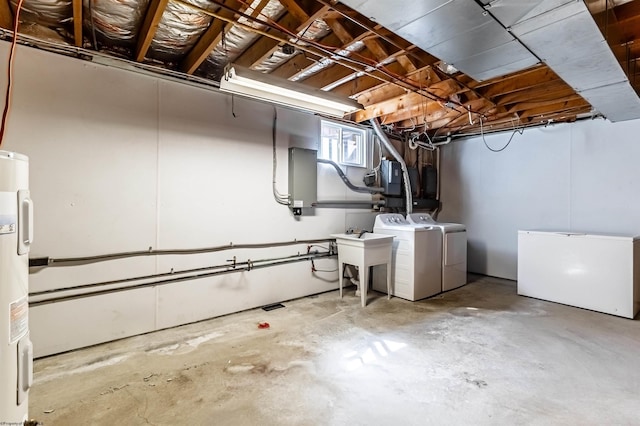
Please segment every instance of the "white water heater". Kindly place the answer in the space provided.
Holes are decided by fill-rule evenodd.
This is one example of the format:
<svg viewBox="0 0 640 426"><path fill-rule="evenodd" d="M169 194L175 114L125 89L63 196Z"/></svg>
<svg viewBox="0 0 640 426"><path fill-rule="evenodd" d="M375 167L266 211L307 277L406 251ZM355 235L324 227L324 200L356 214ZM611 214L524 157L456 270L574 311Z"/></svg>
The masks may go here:
<svg viewBox="0 0 640 426"><path fill-rule="evenodd" d="M28 158L22 155L0 150L0 424L23 424L28 418L28 392L32 383L33 351L29 336L28 315L28 255L33 236L33 210L28 188Z"/></svg>

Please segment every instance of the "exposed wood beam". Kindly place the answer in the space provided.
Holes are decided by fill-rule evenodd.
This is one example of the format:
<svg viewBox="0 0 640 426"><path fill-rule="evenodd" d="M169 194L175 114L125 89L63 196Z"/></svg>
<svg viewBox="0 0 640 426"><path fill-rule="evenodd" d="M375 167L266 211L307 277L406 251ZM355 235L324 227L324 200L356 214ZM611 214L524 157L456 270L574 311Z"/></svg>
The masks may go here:
<svg viewBox="0 0 640 426"><path fill-rule="evenodd" d="M223 34L229 31L235 25L230 22L226 23L220 19L216 20L214 19L208 28L200 38L196 44L186 56L181 65L181 69L188 74L193 74L195 71L222 40ZM256 17L261 12L268 2L268 0L262 0L251 13L251 16ZM240 5L235 1L224 3L240 12L244 12L248 6L244 5ZM233 18L234 14L226 8L219 12L222 17Z"/></svg>
<svg viewBox="0 0 640 426"><path fill-rule="evenodd" d="M529 75L533 79L534 79L541 74L552 72L546 65L535 65L527 70L515 72L507 75L498 77L480 82L471 79L471 81L466 84L475 89L479 89L485 87L493 86L497 84L507 85L512 84L513 81ZM468 76L460 74L460 79L470 79Z"/></svg>
<svg viewBox="0 0 640 426"><path fill-rule="evenodd" d="M271 39L263 38L246 50L238 60L242 62L246 67L254 68L258 66L273 55L283 44ZM328 13L329 9L328 7L324 6L310 16L298 26L294 28L296 34L303 32L315 22L316 20L321 19Z"/></svg>
<svg viewBox="0 0 640 426"><path fill-rule="evenodd" d="M338 63L335 63L303 80L307 84L317 88L321 88L348 76L354 72L350 69L346 69ZM364 32L355 37L351 35L343 25L338 20L326 18L325 21L333 31L333 35L339 39L341 43L339 49L347 49L354 44L362 41L371 35L369 32ZM367 51L362 51L356 53L359 58L372 63L377 63L375 55L370 52L367 55ZM303 74L311 69L316 64L314 63L292 76Z"/></svg>
<svg viewBox="0 0 640 426"><path fill-rule="evenodd" d="M411 60L408 55L404 54L405 55L398 55L397 60L407 72L413 72L417 70L416 66L415 65Z"/></svg>
<svg viewBox="0 0 640 426"><path fill-rule="evenodd" d="M527 127L539 125L550 122L572 122L576 120L576 115L590 111L591 107L585 107L583 106L570 109L556 113L547 114L542 118L526 118L516 125L516 129L524 127L526 129ZM485 132L513 131L514 122L508 117L495 121L487 122L484 127ZM459 134L479 134L479 129L475 126L460 126L455 132Z"/></svg>
<svg viewBox="0 0 640 426"><path fill-rule="evenodd" d="M575 101L582 101L583 103L587 102L579 95L575 94L573 95L567 96L544 101L523 102L514 105L508 109L508 112L529 111L549 106L549 105L556 106L560 103L567 103Z"/></svg>
<svg viewBox="0 0 640 426"><path fill-rule="evenodd" d="M467 108L470 108L476 111L485 111L490 110L490 106L485 99L476 99L466 103L457 109L442 108L440 113L436 113L426 117L426 123L430 129L448 128L449 123L455 120L457 121L468 122L468 115L466 111L465 112L461 111ZM406 127L419 124L423 121L422 117L417 116L408 120L404 119L400 124L401 127Z"/></svg>
<svg viewBox="0 0 640 426"><path fill-rule="evenodd" d="M432 99L418 93L412 92L404 94L404 95L366 106L364 110L356 112L356 121L361 122L376 117L389 114L395 111L399 111L416 106L420 108L424 108L424 104L429 103L435 103ZM452 94L457 92L460 88L458 82L452 79L438 82L424 89L437 96L445 98ZM436 101L440 109L442 106Z"/></svg>
<svg viewBox="0 0 640 426"><path fill-rule="evenodd" d="M573 109L583 107L590 106L585 100L581 99L569 101L562 101L557 103L544 106L540 107L533 108L525 111L520 115L521 119L532 117L540 116L543 118L549 114L554 114Z"/></svg>
<svg viewBox="0 0 640 426"><path fill-rule="evenodd" d="M340 85L331 85L331 92L348 96L359 96L380 84L376 79L371 79L367 76L360 76L353 74L344 80L346 81ZM401 65L399 59L405 56L405 51L399 51L389 56L384 67L391 75L396 75L400 77L405 77L408 75L407 70L409 68ZM419 50L414 46L410 46L406 52L411 51L412 56L422 57L426 58L431 56ZM395 58L398 59L395 63L390 61ZM402 94L403 89L396 94L398 95ZM425 58L422 62L428 62ZM417 53L412 51L417 49ZM419 70L415 69L412 73ZM398 86L392 84L392 86Z"/></svg>
<svg viewBox="0 0 640 426"><path fill-rule="evenodd" d="M389 124L393 123L402 128L409 128L415 126L418 128L421 126L428 125L430 129L432 127L431 123L435 121L450 117L452 117L454 113L448 108L444 108L436 102L430 102L424 107L414 106L408 109L384 115L379 118L380 123Z"/></svg>
<svg viewBox="0 0 640 426"><path fill-rule="evenodd" d="M139 62L143 60L154 37L159 23L169 0L152 0L147 10L143 24L139 32L135 58Z"/></svg>
<svg viewBox="0 0 640 426"><path fill-rule="evenodd" d="M327 24L342 43L344 47L350 44L354 41L354 38L339 21L338 19L326 18L325 21Z"/></svg>
<svg viewBox="0 0 640 426"><path fill-rule="evenodd" d="M358 102L366 106L393 98L404 94L407 90L390 83L384 83L364 92L359 94L357 97ZM427 88L431 85L442 80L433 70L431 66L427 66L414 72L406 74L405 78L414 82L418 85Z"/></svg>
<svg viewBox="0 0 640 426"><path fill-rule="evenodd" d="M305 10L298 4L296 0L279 0L280 3L287 9L288 13L295 17L298 22L304 22L309 19L309 16Z"/></svg>
<svg viewBox="0 0 640 426"><path fill-rule="evenodd" d="M478 90L484 96L489 98L529 88L544 82L550 82L558 79L557 75L549 68L545 66L526 72L519 76L513 76L502 81L499 80L482 90ZM470 86L478 89L478 87Z"/></svg>
<svg viewBox="0 0 640 426"><path fill-rule="evenodd" d="M335 63L302 80L305 85L317 88L319 89L344 78L352 74L353 70L344 66L339 63ZM374 60L371 53L366 49L357 53L360 58ZM379 71L375 70L371 74L379 74Z"/></svg>
<svg viewBox="0 0 640 426"><path fill-rule="evenodd" d="M542 96L549 93L554 93L558 91L570 91L575 94L575 91L560 79L551 81L544 82L522 89L518 91L514 91L504 95L492 97L495 102L503 105L527 100L531 97L535 97Z"/></svg>
<svg viewBox="0 0 640 426"><path fill-rule="evenodd" d="M428 105L433 109L441 109L442 105L427 98L417 93L411 92L402 96L368 106L366 106L364 110L357 111L355 115L355 121L362 122L374 118L410 109L416 106L426 110L426 105Z"/></svg>
<svg viewBox="0 0 640 426"><path fill-rule="evenodd" d="M621 5L617 6L613 9L616 19L620 22L622 22L636 18L640 15L640 1L636 0L634 1L628 2Z"/></svg>
<svg viewBox="0 0 640 426"><path fill-rule="evenodd" d="M82 47L83 43L82 25L83 21L82 14L82 0L72 0L73 16L73 20L74 36L75 46ZM98 48L95 45L94 48Z"/></svg>
<svg viewBox="0 0 640 426"><path fill-rule="evenodd" d="M473 103L471 102L464 105L470 107L484 116L494 115L497 109L494 104L488 103L484 99L484 103L479 102L482 100L478 100ZM463 124L469 122L468 112L464 111L455 118L450 121L445 125L440 127L453 128L457 127ZM479 118L477 114L472 115L472 120L475 125L479 125Z"/></svg>
<svg viewBox="0 0 640 426"><path fill-rule="evenodd" d="M289 78L308 67L318 62L304 54L298 54L270 73L270 74L284 78ZM321 45L334 46L340 44L340 40L332 33L320 40Z"/></svg>
<svg viewBox="0 0 640 426"><path fill-rule="evenodd" d="M379 64L386 61L391 57L382 43L378 38L370 38L361 36L360 37L367 48L374 56ZM345 45L349 44L355 39L346 29L339 20L333 19L327 19L326 22ZM409 59L404 49L402 49L398 52L396 52L394 56L398 62L402 65L406 72L411 72L416 70L415 66ZM379 24L373 27L373 31L379 31L383 29ZM371 37L376 36L376 32L370 31Z"/></svg>
<svg viewBox="0 0 640 426"><path fill-rule="evenodd" d="M233 63L246 67L254 67L270 57L280 44L278 41L264 37L261 37L240 55ZM298 26L300 22L296 17L290 14L287 14L278 21L278 25L289 30L295 30Z"/></svg>
<svg viewBox="0 0 640 426"><path fill-rule="evenodd" d="M352 96L357 96L362 93L375 88L381 85L390 84L386 82L381 82L380 80L367 75L362 76L355 78L355 74L351 74L352 79L345 83L331 90L331 92L337 94L349 97ZM401 75L404 69L398 62L392 63L386 66L387 70L392 73Z"/></svg>
<svg viewBox="0 0 640 426"><path fill-rule="evenodd" d="M413 57L418 61L419 65L418 67L425 65L429 65L437 61L437 59L429 54L425 62L424 57L415 56L415 52L409 52L409 50L412 46L410 43L388 30L364 16L357 13L348 7L336 1L327 2L323 0L317 0L322 4L327 5L331 5L334 10L339 13L339 15L354 22L357 22L357 25L367 30L368 33L374 34L385 40L386 42L400 50L406 50L409 56Z"/></svg>
<svg viewBox="0 0 640 426"><path fill-rule="evenodd" d="M9 5L9 0L0 0L0 26L6 29L13 30L13 26L14 22L13 18L13 14Z"/></svg>

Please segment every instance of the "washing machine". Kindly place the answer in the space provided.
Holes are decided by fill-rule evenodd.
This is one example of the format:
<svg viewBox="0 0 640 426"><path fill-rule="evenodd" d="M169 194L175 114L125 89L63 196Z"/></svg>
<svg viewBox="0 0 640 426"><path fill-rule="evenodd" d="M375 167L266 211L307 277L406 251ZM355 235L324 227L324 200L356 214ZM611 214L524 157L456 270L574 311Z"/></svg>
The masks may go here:
<svg viewBox="0 0 640 426"><path fill-rule="evenodd" d="M440 229L428 226L411 224L400 214L381 214L376 217L373 231L377 234L393 235L392 256L391 291L392 295L412 301L423 299L440 293L442 288L442 246ZM374 274L373 289L386 294L387 290L383 274Z"/></svg>
<svg viewBox="0 0 640 426"><path fill-rule="evenodd" d="M406 216L409 223L437 228L441 232L442 260L442 291L448 291L465 285L467 281L467 239L466 228L464 224L436 222L428 213L413 213Z"/></svg>

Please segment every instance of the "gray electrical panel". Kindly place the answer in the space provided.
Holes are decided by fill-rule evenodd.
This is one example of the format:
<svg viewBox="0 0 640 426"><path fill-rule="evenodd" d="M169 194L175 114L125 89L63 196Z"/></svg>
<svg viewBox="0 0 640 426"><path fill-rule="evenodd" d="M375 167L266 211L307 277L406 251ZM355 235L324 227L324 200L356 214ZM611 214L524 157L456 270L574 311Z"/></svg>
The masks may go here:
<svg viewBox="0 0 640 426"><path fill-rule="evenodd" d="M312 207L312 203L317 202L317 151L313 150L293 147L289 149L289 159L288 163L289 169L289 176L288 185L290 205L294 215L302 215L302 208Z"/></svg>
<svg viewBox="0 0 640 426"><path fill-rule="evenodd" d="M388 160L383 160L381 164L381 185L384 189L384 195L401 195L402 187L402 170L399 162Z"/></svg>

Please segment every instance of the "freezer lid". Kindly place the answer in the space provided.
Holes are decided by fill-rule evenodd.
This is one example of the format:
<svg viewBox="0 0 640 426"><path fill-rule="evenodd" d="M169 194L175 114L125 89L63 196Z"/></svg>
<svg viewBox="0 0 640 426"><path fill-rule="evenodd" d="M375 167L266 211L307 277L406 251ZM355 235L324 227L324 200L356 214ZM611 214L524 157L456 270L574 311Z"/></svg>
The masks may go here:
<svg viewBox="0 0 640 426"><path fill-rule="evenodd" d="M624 240L635 241L640 240L640 236L631 234L619 233L582 232L576 231L550 230L519 230L517 234L522 235L529 234L534 235L561 236L573 238L605 239L616 240Z"/></svg>

